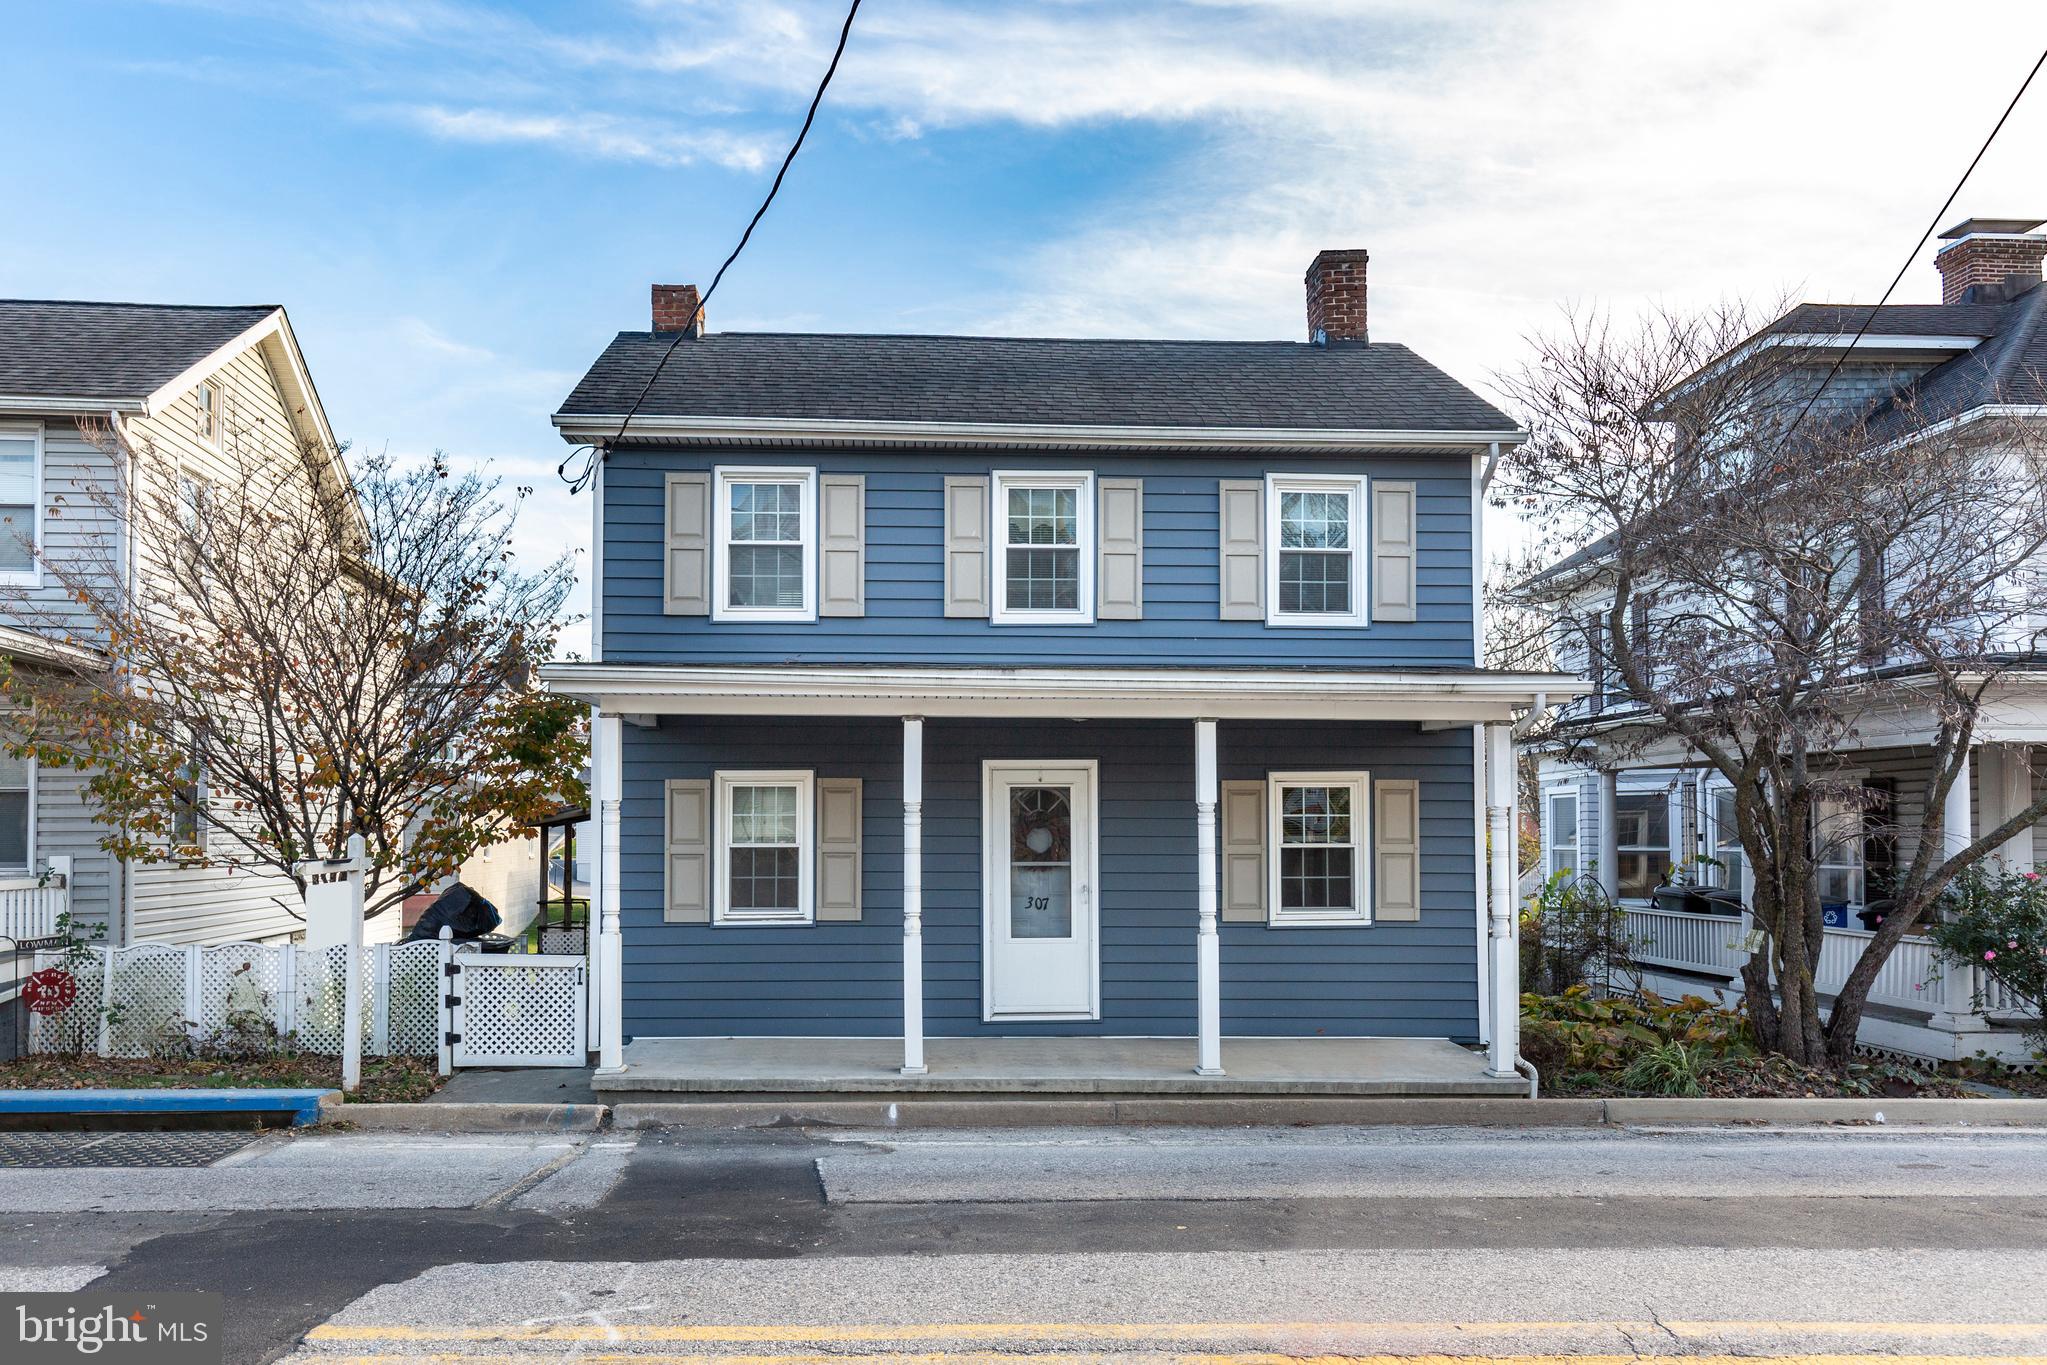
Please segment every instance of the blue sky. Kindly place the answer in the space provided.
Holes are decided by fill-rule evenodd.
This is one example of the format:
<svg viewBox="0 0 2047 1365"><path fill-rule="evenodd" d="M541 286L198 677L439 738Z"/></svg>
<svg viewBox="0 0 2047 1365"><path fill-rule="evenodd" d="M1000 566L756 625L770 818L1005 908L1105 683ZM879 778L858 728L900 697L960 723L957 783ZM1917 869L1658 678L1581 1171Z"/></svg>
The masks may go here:
<svg viewBox="0 0 2047 1365"><path fill-rule="evenodd" d="M825 111L775 208L711 308L712 328L1287 337L1301 333L1300 271L1320 246L1369 247L1373 336L1404 341L1481 387L1565 303L1701 302L1725 296L1874 299L2047 38L2047 12L2035 3L1978 1L1964 51L1923 2L1776 0L1679 7L1622 0L1041 0L1033 4L868 0ZM760 197L827 57L843 8L794 0L602 0L565 6L472 1L80 3L13 7L0 66L12 126L0 155L0 295L286 304L336 428L361 448L445 452L539 487L522 540L532 554L588 542L587 509L554 486L550 411L614 330L644 326L651 281L706 281ZM2018 112L1955 212L2047 214L2047 86ZM1896 297L1934 298L1934 272L1922 262Z"/></svg>

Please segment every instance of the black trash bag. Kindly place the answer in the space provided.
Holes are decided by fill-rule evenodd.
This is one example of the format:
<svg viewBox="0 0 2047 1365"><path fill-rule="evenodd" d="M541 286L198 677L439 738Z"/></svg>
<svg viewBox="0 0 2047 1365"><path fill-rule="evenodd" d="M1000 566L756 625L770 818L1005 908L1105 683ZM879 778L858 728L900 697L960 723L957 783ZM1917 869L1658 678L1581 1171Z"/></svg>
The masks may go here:
<svg viewBox="0 0 2047 1365"><path fill-rule="evenodd" d="M493 904L469 886L458 882L440 895L420 917L405 941L438 940L442 926L452 928L454 941L468 941L482 938L501 924L501 915Z"/></svg>

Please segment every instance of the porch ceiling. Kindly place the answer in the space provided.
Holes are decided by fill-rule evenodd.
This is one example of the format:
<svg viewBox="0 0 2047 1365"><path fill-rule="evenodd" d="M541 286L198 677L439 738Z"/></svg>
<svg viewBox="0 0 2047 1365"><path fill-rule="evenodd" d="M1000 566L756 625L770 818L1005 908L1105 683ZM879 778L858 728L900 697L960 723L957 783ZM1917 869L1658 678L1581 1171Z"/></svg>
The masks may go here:
<svg viewBox="0 0 2047 1365"><path fill-rule="evenodd" d="M1224 1076L1195 1075L1196 1039L1153 1037L933 1037L926 1041L927 1074L902 1075L902 1044L896 1038L723 1038L639 1038L625 1047L623 1072L596 1075L592 1086L601 1091L664 1091L733 1094L955 1093L1010 1094L1383 1095L1526 1095L1529 1083L1521 1077L1487 1077L1485 1056L1440 1038L1224 1038Z"/></svg>
<svg viewBox="0 0 2047 1365"><path fill-rule="evenodd" d="M609 714L904 716L1072 719L1291 719L1322 718L1471 724L1506 721L1544 695L1557 702L1585 693L1589 684L1569 675L1458 669L1393 671L1240 669L1021 669L902 667L771 667L563 663L543 666L541 677L552 690L596 704Z"/></svg>

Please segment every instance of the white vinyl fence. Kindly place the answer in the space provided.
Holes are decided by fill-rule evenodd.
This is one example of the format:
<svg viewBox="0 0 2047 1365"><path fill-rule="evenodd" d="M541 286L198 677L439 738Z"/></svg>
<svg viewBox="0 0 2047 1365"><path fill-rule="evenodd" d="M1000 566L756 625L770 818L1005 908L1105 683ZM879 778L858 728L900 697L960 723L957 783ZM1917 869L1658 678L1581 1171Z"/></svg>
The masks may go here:
<svg viewBox="0 0 2047 1365"><path fill-rule="evenodd" d="M144 943L117 949L94 947L67 966L63 952L37 953L35 968L65 967L76 981L77 999L59 1014L33 1017L30 1049L41 1052L83 1050L111 1057L146 1057L159 1050L193 1044L258 1045L267 1038L311 1052L337 1055L342 1049L345 949L239 943L210 947ZM364 1052L374 1055L435 1056L441 1048L442 1008L439 985L452 946L438 941L364 947L361 960Z"/></svg>

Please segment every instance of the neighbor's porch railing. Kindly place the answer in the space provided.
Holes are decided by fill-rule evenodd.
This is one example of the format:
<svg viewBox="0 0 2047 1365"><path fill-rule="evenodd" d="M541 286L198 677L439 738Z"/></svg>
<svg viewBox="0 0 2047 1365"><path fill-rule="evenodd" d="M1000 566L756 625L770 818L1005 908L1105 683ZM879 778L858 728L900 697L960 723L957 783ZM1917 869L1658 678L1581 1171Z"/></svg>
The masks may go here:
<svg viewBox="0 0 2047 1365"><path fill-rule="evenodd" d="M46 876L25 875L0 878L0 935L15 941L50 937L56 934L58 917L68 908L69 857L50 859L50 869Z"/></svg>
<svg viewBox="0 0 2047 1365"><path fill-rule="evenodd" d="M1632 958L1643 966L1662 967L1735 980L1748 956L1743 941L1750 928L1748 919L1639 907L1626 907L1626 933ZM1933 1012L1957 1008L1957 1003L1981 999L1983 1012L1995 1016L2032 1014L2036 1009L2004 991L1979 968L1941 965L1931 939L1909 935L1899 943L1879 972L1868 997L1872 1004ZM1869 930L1826 928L1815 984L1826 994L1837 992L1875 935ZM1963 974L1949 983L1946 978L1957 970Z"/></svg>

